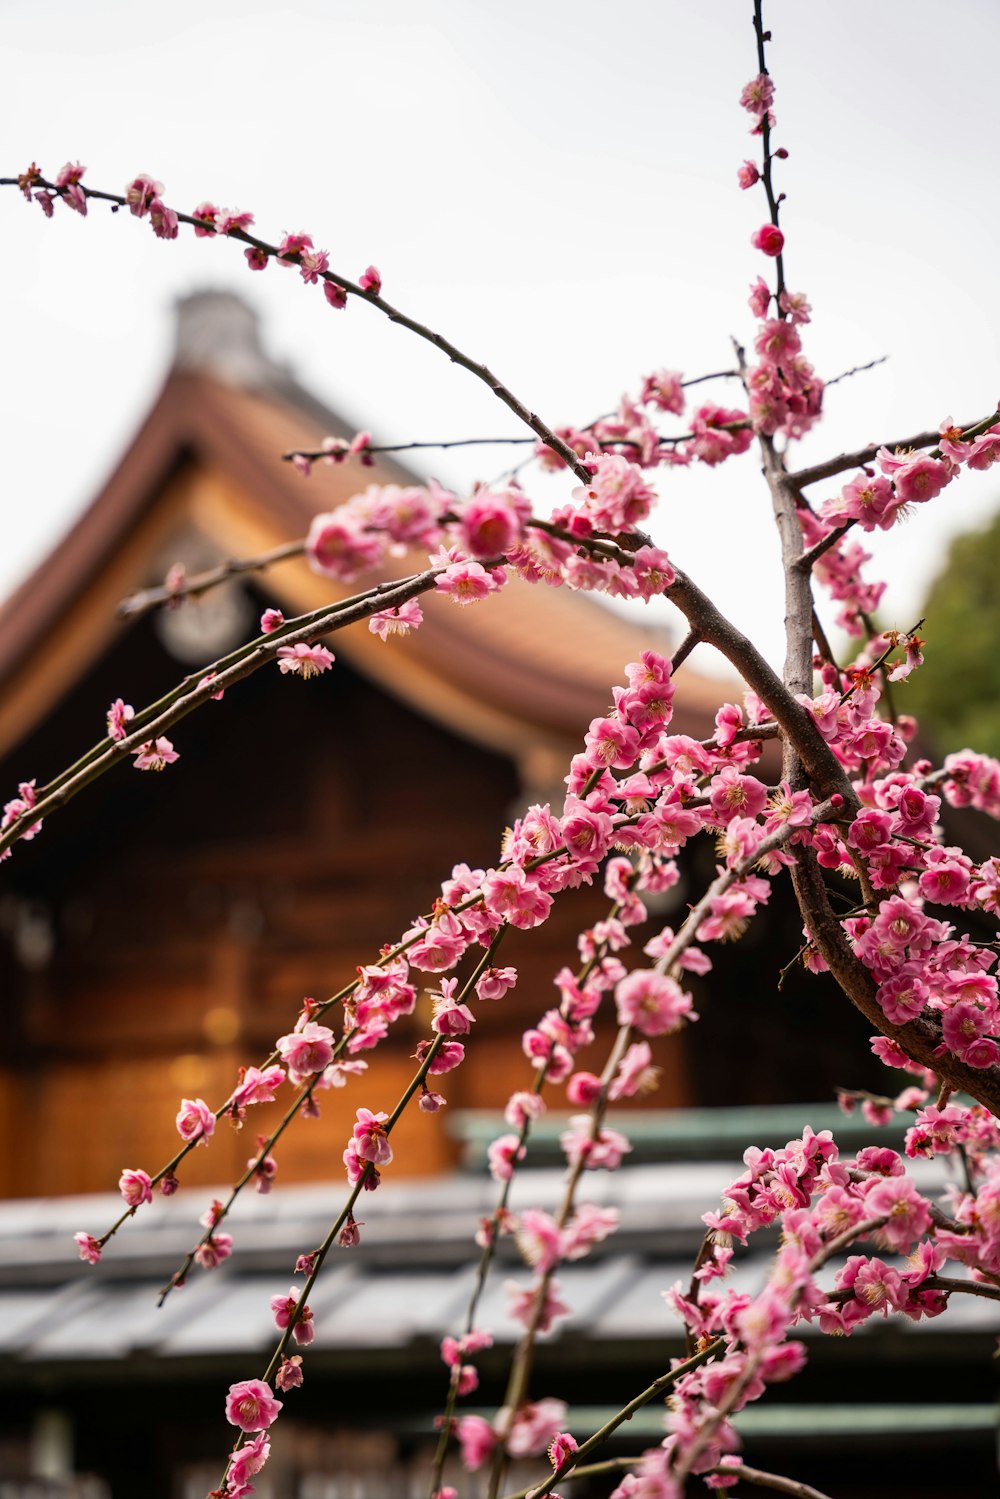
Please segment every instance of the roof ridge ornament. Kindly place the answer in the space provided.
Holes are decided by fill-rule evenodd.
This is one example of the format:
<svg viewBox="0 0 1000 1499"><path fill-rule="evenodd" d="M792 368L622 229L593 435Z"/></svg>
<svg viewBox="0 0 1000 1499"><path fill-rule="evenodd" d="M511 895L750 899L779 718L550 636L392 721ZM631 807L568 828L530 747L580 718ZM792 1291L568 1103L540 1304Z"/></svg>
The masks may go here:
<svg viewBox="0 0 1000 1499"><path fill-rule="evenodd" d="M173 366L174 372L210 374L227 384L240 388L257 388L273 384L276 378L287 377L287 372L268 356L261 341L259 315L242 297L223 289L205 289L176 299L175 348Z"/></svg>

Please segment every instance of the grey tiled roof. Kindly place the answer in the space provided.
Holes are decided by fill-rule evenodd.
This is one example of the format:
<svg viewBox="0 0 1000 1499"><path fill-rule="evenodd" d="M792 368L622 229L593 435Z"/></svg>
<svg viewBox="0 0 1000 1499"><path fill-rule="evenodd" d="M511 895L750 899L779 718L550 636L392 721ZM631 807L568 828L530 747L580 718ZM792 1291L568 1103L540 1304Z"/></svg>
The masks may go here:
<svg viewBox="0 0 1000 1499"><path fill-rule="evenodd" d="M119 1198L104 1196L0 1204L0 1352L9 1369L18 1363L59 1365L155 1358L193 1360L266 1351L275 1339L269 1299L292 1286L295 1255L321 1242L344 1197L342 1181L293 1189L241 1199L229 1227L235 1238L234 1256L214 1272L198 1271L158 1309L157 1293L199 1235L196 1219L212 1192L185 1191L147 1206L111 1242L99 1267L80 1264L71 1237L77 1229L98 1233L118 1213ZM462 1325L478 1253L472 1239L476 1220L492 1209L497 1188L490 1181L458 1174L436 1179L387 1183L359 1203L363 1240L359 1249L333 1251L311 1297L318 1333L317 1350L431 1348L443 1332ZM573 1310L549 1338L644 1343L676 1340L679 1329L660 1294L676 1280L686 1283L701 1234L700 1215L715 1202L740 1165L729 1162L680 1162L594 1173L586 1179L586 1199L621 1209L622 1229L585 1260L560 1267L557 1281ZM493 1328L498 1342L513 1342L520 1328L507 1314L507 1281L528 1285L530 1273L507 1241L481 1302L479 1323ZM904 1327L904 1334L946 1331L953 1337L998 1330L1000 1319L992 1302L958 1297L946 1318ZM560 1170L525 1171L515 1187L512 1204L554 1208L564 1187ZM771 1246L763 1245L738 1261L731 1284L751 1290L764 1280ZM918 1166L930 1186L935 1169Z"/></svg>

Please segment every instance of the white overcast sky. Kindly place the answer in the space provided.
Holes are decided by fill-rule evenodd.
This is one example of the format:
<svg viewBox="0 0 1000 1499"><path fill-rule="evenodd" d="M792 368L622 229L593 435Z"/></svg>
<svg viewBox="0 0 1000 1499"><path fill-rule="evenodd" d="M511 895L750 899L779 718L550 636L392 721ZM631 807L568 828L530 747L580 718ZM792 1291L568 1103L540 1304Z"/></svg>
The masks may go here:
<svg viewBox="0 0 1000 1499"><path fill-rule="evenodd" d="M0 105L1 176L37 161L51 175L69 158L86 164L88 184L118 191L139 170L162 179L167 203L188 210L203 198L253 211L264 238L305 229L347 275L377 263L389 298L488 364L551 424L590 419L659 365L694 375L731 363L729 335L753 336L746 289L765 263L748 238L765 216L761 192L739 193L735 168L755 150L737 94L756 69L749 0L378 0L302 0L282 6L239 0L171 0L169 7L126 0L0 0L6 66ZM884 353L890 363L830 391L826 424L799 449L804 460L988 411L1000 395L1000 197L996 189L1000 4L987 0L769 0L779 142L792 153L782 172L788 284L809 294L814 310L805 351L825 377ZM251 275L233 242L155 240L147 224L93 208L86 222L61 209L51 224L9 188L1 194L4 438L0 448L0 594L37 563L99 486L154 398L170 360L173 299L191 290L226 286L254 299L270 346L322 398L382 440L513 434L517 423L483 386L364 305L337 314L291 270ZM663 473L657 539L775 657L780 657L781 605L763 485L750 456L715 471ZM954 531L982 522L1000 502L1000 475L965 478L893 534L887 621L908 625ZM503 449L430 458L427 470L460 487L503 467ZM323 509L322 471L309 480Z"/></svg>

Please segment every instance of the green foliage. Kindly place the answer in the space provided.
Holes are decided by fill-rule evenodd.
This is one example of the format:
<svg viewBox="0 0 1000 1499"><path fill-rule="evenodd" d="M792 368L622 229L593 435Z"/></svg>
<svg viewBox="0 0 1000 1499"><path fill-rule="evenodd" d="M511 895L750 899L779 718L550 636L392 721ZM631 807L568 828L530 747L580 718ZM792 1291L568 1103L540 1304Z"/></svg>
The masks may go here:
<svg viewBox="0 0 1000 1499"><path fill-rule="evenodd" d="M949 550L947 561L930 589L924 607L925 662L905 686L895 689L898 708L919 718L923 734L941 755L968 746L1000 758L1000 513L986 529L956 537Z"/></svg>

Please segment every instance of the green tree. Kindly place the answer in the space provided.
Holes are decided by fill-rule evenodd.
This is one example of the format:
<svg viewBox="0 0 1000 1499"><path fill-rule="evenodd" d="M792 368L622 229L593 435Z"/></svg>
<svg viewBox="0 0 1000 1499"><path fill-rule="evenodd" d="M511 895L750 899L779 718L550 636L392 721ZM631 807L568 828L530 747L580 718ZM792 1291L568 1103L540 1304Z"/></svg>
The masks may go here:
<svg viewBox="0 0 1000 1499"><path fill-rule="evenodd" d="M1000 758L1000 513L987 527L955 538L943 567L930 589L924 607L925 663L911 678L896 700L900 708L917 716L925 735L942 754L973 744L980 750Z"/></svg>

